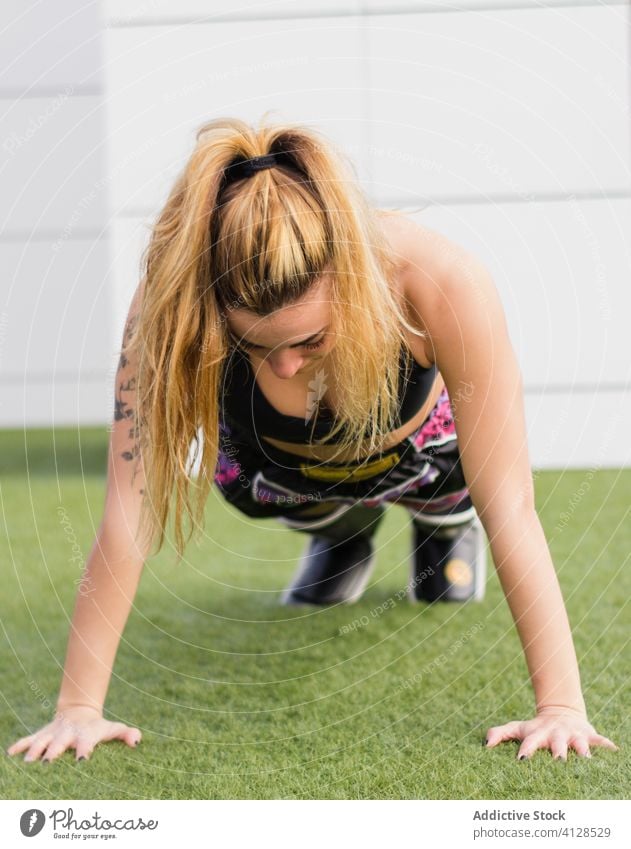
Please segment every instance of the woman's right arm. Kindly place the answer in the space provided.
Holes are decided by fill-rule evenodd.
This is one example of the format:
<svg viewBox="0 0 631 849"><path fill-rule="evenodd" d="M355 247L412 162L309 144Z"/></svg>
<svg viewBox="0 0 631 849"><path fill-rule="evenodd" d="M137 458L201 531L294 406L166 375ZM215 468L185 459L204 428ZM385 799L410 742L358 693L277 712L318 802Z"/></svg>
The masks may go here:
<svg viewBox="0 0 631 849"><path fill-rule="evenodd" d="M7 750L11 756L25 751L25 760L52 760L68 749L75 749L77 759L87 758L99 742L119 738L132 747L142 739L139 729L104 719L102 712L119 642L130 612L148 550L135 539L139 522L144 483L144 477L133 416L135 403L136 361L121 354L115 381L115 409L109 444L106 493L103 517L86 564L75 603L62 681L54 720L35 733L19 740ZM131 302L123 339L128 339L136 318L139 302L139 289Z"/></svg>

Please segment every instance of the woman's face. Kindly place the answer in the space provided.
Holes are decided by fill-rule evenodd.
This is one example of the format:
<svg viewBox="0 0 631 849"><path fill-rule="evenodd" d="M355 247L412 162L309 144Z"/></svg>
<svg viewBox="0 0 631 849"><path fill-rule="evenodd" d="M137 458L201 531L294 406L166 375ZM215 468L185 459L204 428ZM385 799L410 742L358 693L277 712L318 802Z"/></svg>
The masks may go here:
<svg viewBox="0 0 631 849"><path fill-rule="evenodd" d="M243 308L229 310L227 314L227 328L236 343L255 361L268 364L275 376L287 380L296 374L311 372L333 347L333 334L328 332L331 322L331 309L329 297L330 281L325 275L315 283L301 300L263 317Z"/></svg>

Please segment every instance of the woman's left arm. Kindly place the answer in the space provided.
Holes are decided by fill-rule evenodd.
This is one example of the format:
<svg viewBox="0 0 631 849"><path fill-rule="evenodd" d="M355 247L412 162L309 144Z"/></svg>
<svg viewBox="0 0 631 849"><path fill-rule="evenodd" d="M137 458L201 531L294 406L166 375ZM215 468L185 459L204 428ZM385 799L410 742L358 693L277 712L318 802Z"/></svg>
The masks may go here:
<svg viewBox="0 0 631 849"><path fill-rule="evenodd" d="M408 288L408 299L432 340L435 361L444 379L451 401L463 471L470 495L488 537L496 570L515 622L525 655L536 699L536 718L489 728L486 738L489 748L505 740L521 740L518 758L528 757L539 748L550 749L554 757L566 758L568 747L589 758L591 744L616 749L615 743L597 733L587 720L575 650L567 614L549 548L535 508L534 489L528 451L521 372L511 344L503 307L491 275L477 258L462 249L437 278Z"/></svg>

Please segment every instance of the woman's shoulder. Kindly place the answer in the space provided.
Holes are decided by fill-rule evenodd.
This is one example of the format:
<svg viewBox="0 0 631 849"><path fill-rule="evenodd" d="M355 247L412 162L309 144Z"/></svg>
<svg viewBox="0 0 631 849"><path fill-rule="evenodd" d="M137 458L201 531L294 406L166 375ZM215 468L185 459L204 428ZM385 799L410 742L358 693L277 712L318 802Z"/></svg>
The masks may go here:
<svg viewBox="0 0 631 849"><path fill-rule="evenodd" d="M442 233L428 227L402 212L393 210L377 210L379 222L397 265L397 271L395 283L401 295L409 302L423 305L426 311L431 309L441 291L457 277L459 268L465 271L470 255L467 250Z"/></svg>
<svg viewBox="0 0 631 849"><path fill-rule="evenodd" d="M450 272L460 263L466 260L469 254L465 248L441 232L430 228L404 213L397 210L382 210L377 210L378 220L403 273L413 274L435 280Z"/></svg>

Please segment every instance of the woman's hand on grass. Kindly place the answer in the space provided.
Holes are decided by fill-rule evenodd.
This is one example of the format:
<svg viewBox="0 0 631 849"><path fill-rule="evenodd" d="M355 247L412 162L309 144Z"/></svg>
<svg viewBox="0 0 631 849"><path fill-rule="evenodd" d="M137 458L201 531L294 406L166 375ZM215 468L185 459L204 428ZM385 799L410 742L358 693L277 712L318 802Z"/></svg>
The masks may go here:
<svg viewBox="0 0 631 849"><path fill-rule="evenodd" d="M17 740L7 751L10 756L25 752L24 761L29 762L41 759L43 763L52 761L69 749L75 749L76 760L88 759L97 743L120 739L132 748L140 742L142 736L139 729L117 722L112 722L104 719L100 710L87 706L73 706L58 710L53 720L34 734Z"/></svg>
<svg viewBox="0 0 631 849"><path fill-rule="evenodd" d="M573 748L579 756L591 757L590 746L601 746L617 751L618 747L610 740L597 732L588 721L585 714L575 710L553 707L540 709L534 719L523 721L514 721L490 728L487 733L486 746L492 748L504 741L513 740L522 741L517 754L518 759L527 759L539 748L550 749L552 756L556 759L566 760L568 749Z"/></svg>

